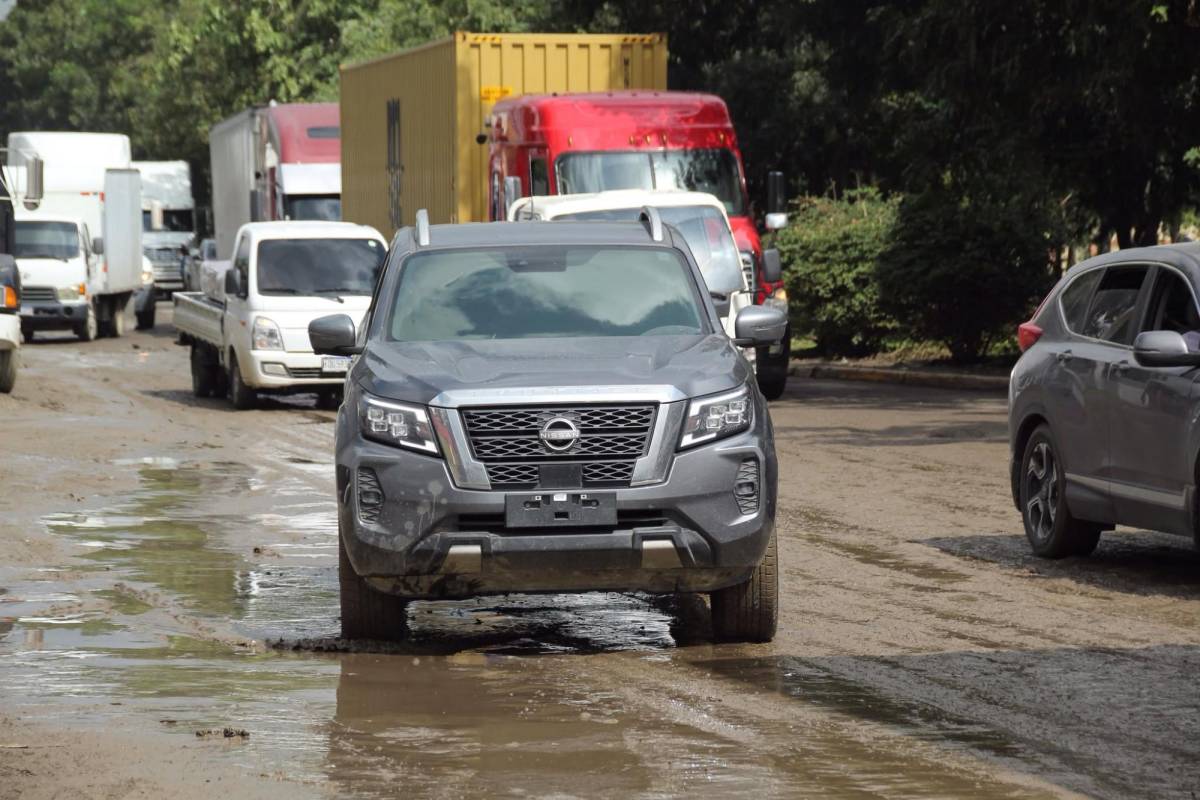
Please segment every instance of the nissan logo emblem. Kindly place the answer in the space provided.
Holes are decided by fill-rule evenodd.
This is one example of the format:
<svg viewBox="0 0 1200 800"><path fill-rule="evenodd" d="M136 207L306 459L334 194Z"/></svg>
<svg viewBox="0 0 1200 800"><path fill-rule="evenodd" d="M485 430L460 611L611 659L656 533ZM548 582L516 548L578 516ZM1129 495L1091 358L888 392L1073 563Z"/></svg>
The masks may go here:
<svg viewBox="0 0 1200 800"><path fill-rule="evenodd" d="M543 424L539 432L539 436L545 447L552 451L563 452L570 450L580 437L580 432L577 426L572 420L561 416L550 419Z"/></svg>

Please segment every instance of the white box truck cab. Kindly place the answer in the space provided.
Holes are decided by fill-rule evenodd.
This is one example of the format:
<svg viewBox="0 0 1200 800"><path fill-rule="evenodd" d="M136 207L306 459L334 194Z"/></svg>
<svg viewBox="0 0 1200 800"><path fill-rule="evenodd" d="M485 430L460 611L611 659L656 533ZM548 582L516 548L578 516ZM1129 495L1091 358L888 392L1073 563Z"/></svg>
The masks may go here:
<svg viewBox="0 0 1200 800"><path fill-rule="evenodd" d="M181 344L190 345L193 391L196 397L228 396L235 409L255 407L260 393L285 394L316 391L321 407L338 406L350 358L315 355L308 337L308 322L338 312L360 321L367 309L388 247L380 233L372 227L338 222L271 222L246 224L238 231L231 262L206 262L201 292L175 292L174 319Z"/></svg>
<svg viewBox="0 0 1200 800"><path fill-rule="evenodd" d="M340 116L338 103L278 104L272 101L269 105L249 108L213 126L209 133L214 224L220 257L227 258L232 251L234 233L244 224L257 221L341 220L341 171Z"/></svg>
<svg viewBox="0 0 1200 800"><path fill-rule="evenodd" d="M129 138L118 134L25 132L8 135L8 171L19 184L27 160L34 155L45 160L42 200L32 210L24 205L16 210L14 252L22 279L21 328L27 342L41 330L69 330L85 342L102 335L119 336L124 332L126 309L133 298L139 329L153 326L154 290L152 269L142 253L140 174L129 166Z"/></svg>
<svg viewBox="0 0 1200 800"><path fill-rule="evenodd" d="M142 175L142 205L143 251L152 265L156 288L161 295L184 288L184 271L186 263L192 258L196 243L196 221L189 166L185 160L171 161L134 161L133 165Z"/></svg>
<svg viewBox="0 0 1200 800"><path fill-rule="evenodd" d="M746 278L724 203L711 193L683 191L615 190L595 193L528 197L517 199L509 205L508 220L513 221L552 220L595 221L638 220L646 207L656 208L663 223L674 226L682 235L699 266L727 334L734 338L734 319L740 309L754 304L754 293ZM771 255L764 254L765 268L769 274L777 274L779 267L778 252L768 251ZM753 349L746 354L753 364Z"/></svg>

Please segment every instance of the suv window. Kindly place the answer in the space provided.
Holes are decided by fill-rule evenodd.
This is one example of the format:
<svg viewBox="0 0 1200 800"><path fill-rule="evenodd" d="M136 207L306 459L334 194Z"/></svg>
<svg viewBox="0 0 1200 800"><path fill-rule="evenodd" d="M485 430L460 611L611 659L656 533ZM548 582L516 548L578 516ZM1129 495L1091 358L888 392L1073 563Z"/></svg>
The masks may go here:
<svg viewBox="0 0 1200 800"><path fill-rule="evenodd" d="M1144 330L1164 330L1177 332L1186 336L1190 349L1195 350L1200 342L1200 318L1192 290L1184 278L1172 270L1163 268L1156 286L1155 296Z"/></svg>
<svg viewBox="0 0 1200 800"><path fill-rule="evenodd" d="M1126 345L1131 341L1135 326L1135 316L1139 294L1148 271L1147 266L1108 267L1095 292L1087 312L1081 333L1085 336Z"/></svg>
<svg viewBox="0 0 1200 800"><path fill-rule="evenodd" d="M1083 331L1089 303L1093 295L1093 291L1103 274L1103 270L1093 270L1072 281L1063 292L1060 299L1061 308L1068 328L1072 333L1079 333Z"/></svg>

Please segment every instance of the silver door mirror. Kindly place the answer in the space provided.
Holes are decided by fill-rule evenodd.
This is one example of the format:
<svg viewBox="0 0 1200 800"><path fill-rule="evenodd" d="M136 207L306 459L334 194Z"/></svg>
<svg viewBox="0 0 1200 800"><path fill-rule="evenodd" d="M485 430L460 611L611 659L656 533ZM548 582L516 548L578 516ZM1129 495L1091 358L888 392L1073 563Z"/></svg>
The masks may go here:
<svg viewBox="0 0 1200 800"><path fill-rule="evenodd" d="M1150 367L1200 367L1200 352L1194 352L1189 349L1182 335L1174 331L1149 331L1138 334L1134 346L1134 358L1139 365Z"/></svg>
<svg viewBox="0 0 1200 800"><path fill-rule="evenodd" d="M97 255L102 255L104 252L104 242L102 237L98 236L93 238L91 244L93 253Z"/></svg>
<svg viewBox="0 0 1200 800"><path fill-rule="evenodd" d="M39 206L44 196L44 161L39 157L34 155L26 158L25 162L26 170L26 184L23 204L26 209L33 210Z"/></svg>
<svg viewBox="0 0 1200 800"><path fill-rule="evenodd" d="M761 346L769 346L781 340L785 334L788 322L787 316L779 309L758 305L741 308L735 319L735 334L734 343L742 347Z"/></svg>

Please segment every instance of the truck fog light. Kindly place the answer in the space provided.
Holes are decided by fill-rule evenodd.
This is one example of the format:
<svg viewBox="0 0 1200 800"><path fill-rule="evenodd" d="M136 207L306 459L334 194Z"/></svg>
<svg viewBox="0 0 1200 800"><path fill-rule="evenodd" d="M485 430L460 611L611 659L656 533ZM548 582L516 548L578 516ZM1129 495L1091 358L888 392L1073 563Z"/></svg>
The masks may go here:
<svg viewBox="0 0 1200 800"><path fill-rule="evenodd" d="M263 373L267 375L283 377L288 377L287 367L281 363L269 362L267 363L263 363L261 367Z"/></svg>
<svg viewBox="0 0 1200 800"><path fill-rule="evenodd" d="M760 483L759 476L759 461L753 457L742 461L739 467L734 484L734 495L740 511L744 515L756 513L759 507Z"/></svg>
<svg viewBox="0 0 1200 800"><path fill-rule="evenodd" d="M365 467L358 467L356 480L358 515L364 522L376 522L380 515L385 498L377 476L373 469Z"/></svg>

